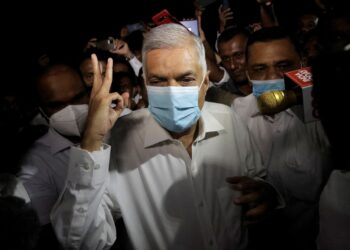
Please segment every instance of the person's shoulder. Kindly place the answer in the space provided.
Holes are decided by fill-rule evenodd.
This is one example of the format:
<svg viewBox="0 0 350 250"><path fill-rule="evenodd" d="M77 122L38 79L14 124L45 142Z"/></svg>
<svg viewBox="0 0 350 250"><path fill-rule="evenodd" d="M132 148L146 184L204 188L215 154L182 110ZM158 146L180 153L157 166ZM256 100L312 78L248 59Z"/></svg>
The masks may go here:
<svg viewBox="0 0 350 250"><path fill-rule="evenodd" d="M212 113L229 113L231 112L231 108L228 106L220 103L210 102L206 101L203 107L203 111L209 112Z"/></svg>
<svg viewBox="0 0 350 250"><path fill-rule="evenodd" d="M131 113L119 118L116 123L112 130L112 134L121 134L123 135L132 133L136 131L142 131L145 126L145 125L149 119L150 114L147 108L143 108L143 109L136 110L132 112Z"/></svg>
<svg viewBox="0 0 350 250"><path fill-rule="evenodd" d="M137 123L144 122L146 121L150 114L147 108L143 108L141 109L140 109L133 111L130 113L121 117L117 120L116 125L120 125L119 126L132 123L133 125L136 121Z"/></svg>
<svg viewBox="0 0 350 250"><path fill-rule="evenodd" d="M248 107L246 106L249 104L256 103L256 98L253 94L249 94L249 95L236 98L233 102L233 104L232 104L234 108Z"/></svg>

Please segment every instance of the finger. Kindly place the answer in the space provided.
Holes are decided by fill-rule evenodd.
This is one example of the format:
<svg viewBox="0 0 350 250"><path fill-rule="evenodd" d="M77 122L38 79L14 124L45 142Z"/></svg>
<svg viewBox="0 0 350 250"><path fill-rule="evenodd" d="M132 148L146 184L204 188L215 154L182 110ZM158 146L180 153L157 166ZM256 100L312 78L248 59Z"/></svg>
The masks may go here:
<svg viewBox="0 0 350 250"><path fill-rule="evenodd" d="M233 184L232 186L234 190L241 191L243 193L252 192L261 189L261 185L256 181L255 180L251 180L249 181L245 181L237 184Z"/></svg>
<svg viewBox="0 0 350 250"><path fill-rule="evenodd" d="M220 5L218 10L219 14L219 16L222 12L223 5L222 4Z"/></svg>
<svg viewBox="0 0 350 250"><path fill-rule="evenodd" d="M105 76L103 80L103 83L101 87L101 94L106 94L110 92L110 88L112 83L113 77L113 60L110 58L108 58L107 63L106 69Z"/></svg>
<svg viewBox="0 0 350 250"><path fill-rule="evenodd" d="M224 10L223 10L222 14L226 14L230 12L232 12L231 9L232 8L228 8Z"/></svg>
<svg viewBox="0 0 350 250"><path fill-rule="evenodd" d="M98 59L96 55L97 54L92 54L91 57L93 68L94 77L93 81L93 85L91 93L92 96L95 96L97 92L98 92L101 87L102 83L102 78L100 69Z"/></svg>
<svg viewBox="0 0 350 250"><path fill-rule="evenodd" d="M119 40L115 40L117 41L116 44L116 49L119 50L120 50L124 47L125 43L124 41L117 39Z"/></svg>
<svg viewBox="0 0 350 250"><path fill-rule="evenodd" d="M232 177L227 177L226 179L226 183L227 182L231 184L235 184L241 182L246 179L246 176L230 176Z"/></svg>
<svg viewBox="0 0 350 250"><path fill-rule="evenodd" d="M120 115L125 107L123 98L119 93L115 92L113 93L112 93L108 96L110 104L114 103L115 105L115 107L110 109L110 114L112 118L113 119L117 119Z"/></svg>
<svg viewBox="0 0 350 250"><path fill-rule="evenodd" d="M260 199L260 194L257 192L249 192L251 193L241 195L241 196L234 199L234 203L237 205L241 205L248 204L250 206L254 206L251 204L258 204L258 203Z"/></svg>
<svg viewBox="0 0 350 250"><path fill-rule="evenodd" d="M225 180L229 183L230 183L232 188L243 193L250 192L261 189L261 185L260 181L255 180L249 177L244 176L242 177L230 177Z"/></svg>
<svg viewBox="0 0 350 250"><path fill-rule="evenodd" d="M231 184L236 184L246 181L251 180L251 178L246 176L234 176L232 177L228 177L226 178L226 182L230 183Z"/></svg>
<svg viewBox="0 0 350 250"><path fill-rule="evenodd" d="M262 203L255 207L248 210L245 214L245 215L247 218L257 220L255 219L261 218L265 216L269 210L269 209L267 205L268 204Z"/></svg>
<svg viewBox="0 0 350 250"><path fill-rule="evenodd" d="M230 13L226 13L224 16L224 18L233 17L233 13L232 12Z"/></svg>
<svg viewBox="0 0 350 250"><path fill-rule="evenodd" d="M123 94L122 92L122 96L124 103L124 107L129 107L129 96L130 98L129 92L124 92Z"/></svg>

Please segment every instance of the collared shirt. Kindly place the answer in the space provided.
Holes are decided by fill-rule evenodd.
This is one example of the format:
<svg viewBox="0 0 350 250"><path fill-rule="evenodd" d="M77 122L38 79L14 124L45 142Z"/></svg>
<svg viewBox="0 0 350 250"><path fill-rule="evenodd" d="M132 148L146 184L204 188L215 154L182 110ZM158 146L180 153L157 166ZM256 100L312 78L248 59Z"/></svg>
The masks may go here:
<svg viewBox="0 0 350 250"><path fill-rule="evenodd" d="M225 180L227 177L244 175L254 177L263 177L265 173L258 151L252 143L246 128L227 106L211 103L205 103L199 123L199 133L192 145L192 160L180 141L176 140L154 120L147 109L138 110L118 121L112 132L111 139L112 147L90 153L73 146L66 188L55 206L51 215L52 223L59 239L66 248L81 249L101 249L112 244L116 234L112 215L120 210L130 237L136 249L245 249L247 242L246 228L242 224L242 208L234 204L233 199L239 196L239 192L232 190ZM109 171L108 172L109 153L111 148Z"/></svg>
<svg viewBox="0 0 350 250"><path fill-rule="evenodd" d="M21 170L18 176L23 183L30 197L31 202L39 217L40 222L42 225L50 223L50 219L49 216L51 209L58 198L63 189L67 173L69 160L69 150L73 143L69 140L58 133L50 127L47 133L36 141L27 153L21 164ZM122 111L121 116L127 115L132 112L130 109L126 108Z"/></svg>
<svg viewBox="0 0 350 250"><path fill-rule="evenodd" d="M21 164L21 169L18 175L29 195L33 207L36 211L39 217L40 222L42 225L50 223L49 215L50 211L63 189L68 168L69 154L69 148L74 144L50 128L47 133L35 142L24 158Z"/></svg>
<svg viewBox="0 0 350 250"><path fill-rule="evenodd" d="M318 250L343 249L350 249L350 175L350 171L334 170L331 174L320 198L320 231L318 237Z"/></svg>
<svg viewBox="0 0 350 250"><path fill-rule="evenodd" d="M318 223L317 210L318 199L330 165L329 161L328 142L321 125L320 122L304 123L289 109L286 110L272 116L262 115L259 111L256 97L252 94L245 97L235 99L233 106L233 110L237 112L247 126L261 153L265 165L267 169L267 180L274 185L283 196L287 204L275 222L284 229L271 227L273 233L269 232L268 228L264 228L264 231L260 234L268 237L272 237L270 241L283 242L278 247L293 249L302 249L315 243ZM274 230L282 235L278 236L280 241L275 240L276 235Z"/></svg>
<svg viewBox="0 0 350 250"><path fill-rule="evenodd" d="M142 67L142 62L139 61L136 57L135 55L133 58L129 60L129 63L134 71L135 75L138 76L139 76L140 70Z"/></svg>
<svg viewBox="0 0 350 250"><path fill-rule="evenodd" d="M240 117L247 126L261 153L264 163L268 170L268 176L281 192L284 192L285 197L291 195L295 198L306 201L317 201L325 178L324 174L328 172L329 164L328 160L329 148L329 144L327 138L319 121L304 124L290 109L288 109L272 116L262 115L258 109L256 97L252 94L248 96L236 99L232 105L233 109ZM307 188L308 192L304 192Z"/></svg>
<svg viewBox="0 0 350 250"><path fill-rule="evenodd" d="M0 196L14 196L16 197L21 198L26 202L24 203L29 203L30 201L28 194L21 181L13 175L11 174L4 173L0 174Z"/></svg>

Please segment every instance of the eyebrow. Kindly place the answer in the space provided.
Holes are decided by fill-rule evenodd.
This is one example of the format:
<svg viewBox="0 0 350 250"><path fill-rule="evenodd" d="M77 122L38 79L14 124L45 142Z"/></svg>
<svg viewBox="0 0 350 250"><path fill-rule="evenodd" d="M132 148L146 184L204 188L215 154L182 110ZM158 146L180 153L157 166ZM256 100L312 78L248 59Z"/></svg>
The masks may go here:
<svg viewBox="0 0 350 250"><path fill-rule="evenodd" d="M179 79L189 76L196 76L196 73L194 71L190 70L175 76L174 79L178 80ZM150 74L149 79L153 78L162 79L160 80L165 80L168 78L160 75L154 74Z"/></svg>

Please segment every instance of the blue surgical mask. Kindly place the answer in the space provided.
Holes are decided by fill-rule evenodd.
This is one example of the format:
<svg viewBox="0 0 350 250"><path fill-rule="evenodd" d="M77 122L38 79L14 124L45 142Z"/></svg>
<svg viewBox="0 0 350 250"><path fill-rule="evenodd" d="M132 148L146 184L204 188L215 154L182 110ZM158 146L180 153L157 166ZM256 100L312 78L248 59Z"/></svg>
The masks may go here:
<svg viewBox="0 0 350 250"><path fill-rule="evenodd" d="M253 94L254 96L258 97L265 92L275 90L285 90L285 85L284 80L282 77L281 79L267 80L250 80L252 84Z"/></svg>
<svg viewBox="0 0 350 250"><path fill-rule="evenodd" d="M185 131L196 123L200 116L201 112L198 106L198 99L199 91L200 87L196 86L184 87L175 86L163 87L147 86L149 106L148 108L154 119L164 128L168 130L176 133L180 133Z"/></svg>

